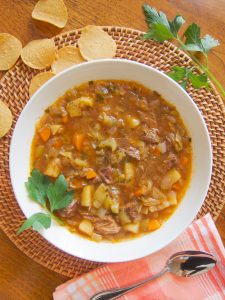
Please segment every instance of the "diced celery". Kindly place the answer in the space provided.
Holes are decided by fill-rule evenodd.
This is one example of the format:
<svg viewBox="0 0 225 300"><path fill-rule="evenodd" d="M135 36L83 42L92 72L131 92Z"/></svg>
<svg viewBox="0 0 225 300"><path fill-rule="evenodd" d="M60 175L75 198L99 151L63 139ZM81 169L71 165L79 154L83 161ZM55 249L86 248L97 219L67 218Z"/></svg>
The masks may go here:
<svg viewBox="0 0 225 300"><path fill-rule="evenodd" d="M84 96L81 97L76 100L79 101L79 105L81 108L86 106L93 107L94 101L94 99L90 97Z"/></svg>
<svg viewBox="0 0 225 300"><path fill-rule="evenodd" d="M54 135L57 133L58 133L58 131L63 127L60 125L56 125L52 124L54 125L50 125L50 128L53 136Z"/></svg>
<svg viewBox="0 0 225 300"><path fill-rule="evenodd" d="M99 143L99 147L100 149L103 148L111 148L112 151L115 151L117 148L117 143L115 139L116 138L110 138L105 140L104 140Z"/></svg>
<svg viewBox="0 0 225 300"><path fill-rule="evenodd" d="M73 160L74 164L79 167L84 168L88 166L88 165L87 161L77 158Z"/></svg>

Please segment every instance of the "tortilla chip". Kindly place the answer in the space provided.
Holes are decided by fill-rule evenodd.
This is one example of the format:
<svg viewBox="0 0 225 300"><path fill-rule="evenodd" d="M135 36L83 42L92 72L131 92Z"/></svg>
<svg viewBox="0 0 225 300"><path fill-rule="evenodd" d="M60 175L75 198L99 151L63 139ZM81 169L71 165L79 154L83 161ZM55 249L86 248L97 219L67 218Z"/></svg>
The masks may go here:
<svg viewBox="0 0 225 300"><path fill-rule="evenodd" d="M15 37L7 33L0 33L0 70L7 70L9 69L15 64L19 57L21 53L22 49L22 45L20 41Z"/></svg>
<svg viewBox="0 0 225 300"><path fill-rule="evenodd" d="M82 29L82 32L80 37L78 41L79 48L82 56L87 60L91 60L105 58L111 58L115 56L116 54L116 42L101 28L97 26L92 25L88 25Z"/></svg>
<svg viewBox="0 0 225 300"><path fill-rule="evenodd" d="M32 18L38 20L46 22L54 25L57 27L61 28L65 27L66 24L68 19L68 14L67 9L63 1L64 0L39 0L35 6L32 13Z"/></svg>
<svg viewBox="0 0 225 300"><path fill-rule="evenodd" d="M0 100L0 138L4 136L10 129L12 124L12 120L13 120L12 114L10 110L7 105Z"/></svg>
<svg viewBox="0 0 225 300"><path fill-rule="evenodd" d="M56 52L54 41L51 39L41 39L39 40L34 40L28 43L22 50L21 57L24 63L30 67L36 69L40 69L38 70L44 69L50 66L53 62L55 60Z"/></svg>
<svg viewBox="0 0 225 300"><path fill-rule="evenodd" d="M30 84L29 89L29 93L30 97L46 82L55 75L53 72L49 71L47 72L43 72L36 75L32 78Z"/></svg>
<svg viewBox="0 0 225 300"><path fill-rule="evenodd" d="M53 62L52 67L52 71L56 74L76 64L79 64L86 61L84 59L81 55L79 49L73 46L66 46L66 47L59 49L57 53L57 59Z"/></svg>

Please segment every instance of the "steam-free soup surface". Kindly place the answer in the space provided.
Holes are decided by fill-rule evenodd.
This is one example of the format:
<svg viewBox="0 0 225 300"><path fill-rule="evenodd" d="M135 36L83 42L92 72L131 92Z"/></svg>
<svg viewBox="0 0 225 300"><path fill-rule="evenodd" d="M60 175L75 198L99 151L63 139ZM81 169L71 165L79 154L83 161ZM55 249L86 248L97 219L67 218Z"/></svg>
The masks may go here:
<svg viewBox="0 0 225 300"><path fill-rule="evenodd" d="M160 95L134 82L111 80L104 81L91 81L69 90L66 94L49 107L37 125L32 148L32 167L37 169L54 179L63 174L68 182L70 190L74 190L74 198L72 202L67 208L57 211L56 215L68 225L69 229L95 241L107 240L116 241L130 238L159 229L177 207L187 188L190 177L192 160L191 151L191 140L175 107L166 102Z"/></svg>

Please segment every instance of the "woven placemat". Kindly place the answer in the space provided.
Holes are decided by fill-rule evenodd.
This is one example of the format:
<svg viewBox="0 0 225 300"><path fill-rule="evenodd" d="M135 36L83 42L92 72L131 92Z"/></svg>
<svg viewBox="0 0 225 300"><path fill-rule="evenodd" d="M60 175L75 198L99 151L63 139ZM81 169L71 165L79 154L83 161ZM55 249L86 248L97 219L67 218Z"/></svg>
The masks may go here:
<svg viewBox="0 0 225 300"><path fill-rule="evenodd" d="M31 78L38 72L26 66L19 60L17 64L0 80L0 99L9 105L14 117L13 125L10 134L0 140L0 225L3 230L11 240L18 248L35 261L52 270L69 277L77 276L99 266L99 264L74 257L63 252L56 248L45 240L42 236L32 230L28 230L18 237L15 233L21 225L25 218L16 201L12 190L9 173L9 166L8 161L10 140L16 121L29 98L28 95L28 89ZM198 217L210 212L215 221L218 216L225 201L225 194L224 187L225 171L223 167L225 134L224 113L224 103L213 86L207 90L204 89L196 90L190 87L188 91L202 113L207 124L213 147L213 171L211 183L206 199ZM178 65L187 67L193 65L193 62L181 51L172 44L168 42L161 44L151 41L144 42L140 38L141 32L127 28L113 27L103 27L117 42L117 58L124 58L140 62L151 66L163 71L169 71L173 65ZM57 35L54 39L57 47L75 44L81 33L80 29Z"/></svg>

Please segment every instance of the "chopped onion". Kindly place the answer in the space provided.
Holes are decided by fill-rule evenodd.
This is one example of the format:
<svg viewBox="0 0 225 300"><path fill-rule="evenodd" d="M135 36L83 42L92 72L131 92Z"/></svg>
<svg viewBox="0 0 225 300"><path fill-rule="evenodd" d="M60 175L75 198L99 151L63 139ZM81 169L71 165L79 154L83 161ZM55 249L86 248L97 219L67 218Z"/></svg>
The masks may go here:
<svg viewBox="0 0 225 300"><path fill-rule="evenodd" d="M158 149L160 153L165 153L167 149L166 146L166 142L165 141L163 142L158 144L156 148L157 148L157 151Z"/></svg>

